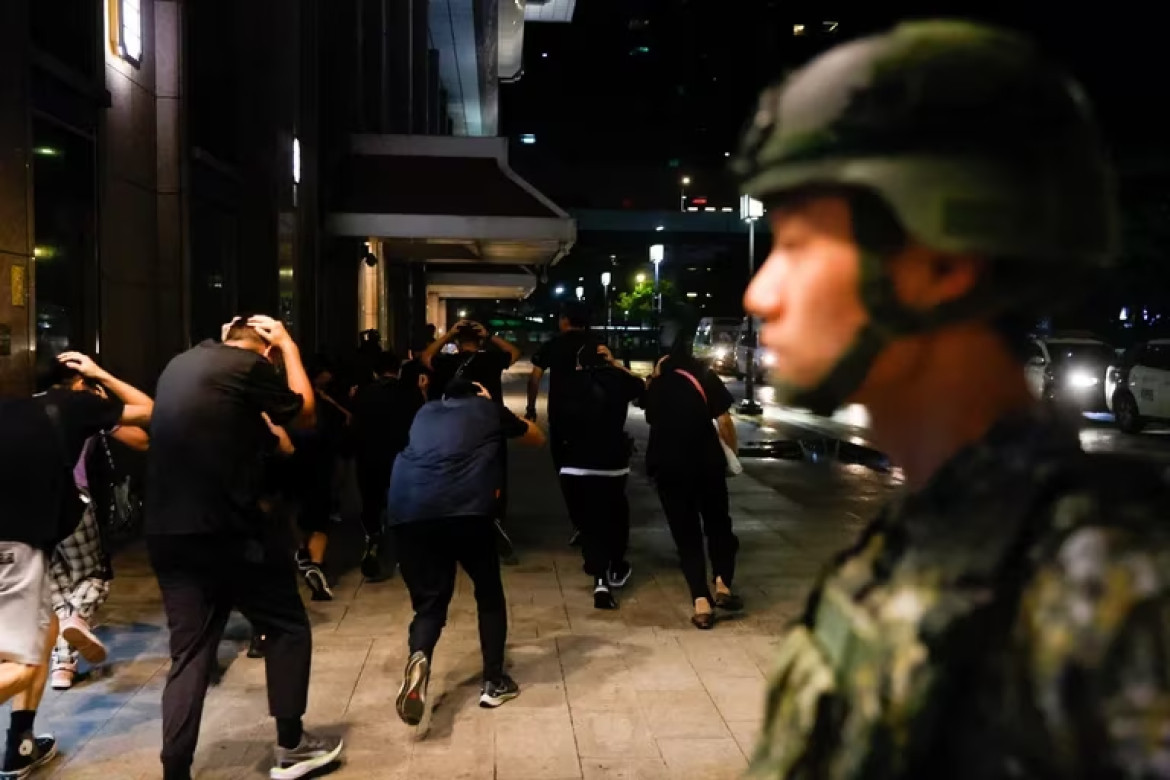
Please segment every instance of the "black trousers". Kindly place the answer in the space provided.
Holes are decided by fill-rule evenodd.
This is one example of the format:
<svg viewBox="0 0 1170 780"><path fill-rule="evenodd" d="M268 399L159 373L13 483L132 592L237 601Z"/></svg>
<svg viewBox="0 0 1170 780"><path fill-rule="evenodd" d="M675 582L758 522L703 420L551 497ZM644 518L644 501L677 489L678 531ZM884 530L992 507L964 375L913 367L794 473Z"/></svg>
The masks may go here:
<svg viewBox="0 0 1170 780"><path fill-rule="evenodd" d="M508 440L501 441L499 454L501 473L501 482L496 503L496 518L503 526L507 520L508 501L509 495Z"/></svg>
<svg viewBox="0 0 1170 780"><path fill-rule="evenodd" d="M160 586L170 634L171 663L162 698L163 744L161 757L165 766L172 770L190 766L195 751L206 691L216 664L217 649L231 610L236 607L267 640L265 659L269 712L275 718L300 718L306 709L311 663L312 639L309 621L297 589L297 573L289 550L287 534L270 525L265 540L246 542L237 537L207 535L148 536L147 549Z"/></svg>
<svg viewBox="0 0 1170 780"><path fill-rule="evenodd" d="M582 549L586 571L593 577L603 577L610 566L624 560L628 548L630 528L629 504L626 492L628 476L579 476L561 475L560 482L572 522L581 533Z"/></svg>
<svg viewBox="0 0 1170 780"><path fill-rule="evenodd" d="M430 660L441 635L456 582L457 565L462 567L474 584L484 679L497 680L503 674L507 627L507 610L492 519L485 517L464 517L422 521L393 526L401 573L410 595L415 615L410 626L409 647L411 653L422 651Z"/></svg>
<svg viewBox="0 0 1170 780"><path fill-rule="evenodd" d="M706 541L706 552L711 564L711 578L720 577L726 585L730 586L734 577L739 541L732 529L726 478L722 472L681 475L659 474L657 483L660 500L681 560L681 568L693 598L711 598L704 547L704 536Z"/></svg>
<svg viewBox="0 0 1170 780"><path fill-rule="evenodd" d="M388 465L381 462L370 462L359 457L357 464L357 479L362 502L361 521L366 537L379 538L383 535L383 514L386 508L393 461Z"/></svg>

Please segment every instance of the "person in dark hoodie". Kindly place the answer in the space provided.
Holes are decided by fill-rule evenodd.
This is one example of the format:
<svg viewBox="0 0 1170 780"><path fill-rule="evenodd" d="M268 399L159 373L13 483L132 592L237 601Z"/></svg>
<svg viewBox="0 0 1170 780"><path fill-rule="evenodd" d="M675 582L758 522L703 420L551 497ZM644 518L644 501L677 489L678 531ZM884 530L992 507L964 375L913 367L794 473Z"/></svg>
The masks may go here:
<svg viewBox="0 0 1170 780"><path fill-rule="evenodd" d="M610 589L624 587L631 574L631 567L625 557L629 536L629 506L626 492L632 443L624 428L630 403L641 399L645 390L643 382L615 360L608 347L587 342L579 348L575 357L575 368L561 380L562 389L560 399L562 419L558 432L562 439L559 472L562 488L573 524L580 532L584 567L594 583L594 606L599 609L614 609L617 605Z"/></svg>

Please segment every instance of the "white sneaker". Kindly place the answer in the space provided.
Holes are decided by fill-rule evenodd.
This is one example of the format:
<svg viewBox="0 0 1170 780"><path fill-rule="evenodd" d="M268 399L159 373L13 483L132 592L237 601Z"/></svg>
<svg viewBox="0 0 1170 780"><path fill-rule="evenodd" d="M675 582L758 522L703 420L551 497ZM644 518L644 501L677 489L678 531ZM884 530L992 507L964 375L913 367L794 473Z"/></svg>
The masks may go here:
<svg viewBox="0 0 1170 780"><path fill-rule="evenodd" d="M73 685L77 667L76 663L64 662L55 662L51 670L50 679L51 688L55 690L69 690Z"/></svg>
<svg viewBox="0 0 1170 780"><path fill-rule="evenodd" d="M78 615L74 614L61 622L61 636L74 648L78 651L83 658L91 664L100 664L106 660L108 653L107 648L93 632L88 623Z"/></svg>

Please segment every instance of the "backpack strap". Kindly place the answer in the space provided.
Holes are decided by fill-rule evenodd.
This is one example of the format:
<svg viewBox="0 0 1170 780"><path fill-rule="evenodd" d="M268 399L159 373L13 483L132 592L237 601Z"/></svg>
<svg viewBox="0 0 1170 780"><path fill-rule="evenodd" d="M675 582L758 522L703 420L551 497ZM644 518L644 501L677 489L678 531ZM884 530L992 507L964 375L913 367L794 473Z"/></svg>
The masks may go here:
<svg viewBox="0 0 1170 780"><path fill-rule="evenodd" d="M706 393L700 381L691 373L682 369L675 369L675 373L684 377L692 384L702 397L705 405L709 405L708 398Z"/></svg>

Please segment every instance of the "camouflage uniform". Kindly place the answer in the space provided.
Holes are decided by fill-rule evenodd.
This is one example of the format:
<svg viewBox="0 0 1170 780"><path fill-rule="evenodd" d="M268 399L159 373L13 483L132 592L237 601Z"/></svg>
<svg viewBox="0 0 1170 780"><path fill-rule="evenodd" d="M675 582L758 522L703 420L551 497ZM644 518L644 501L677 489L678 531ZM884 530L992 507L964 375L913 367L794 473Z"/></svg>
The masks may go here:
<svg viewBox="0 0 1170 780"><path fill-rule="evenodd" d="M1170 777L1170 501L1163 480L1149 467L1118 458L1083 454L1074 428L1039 412L1003 420L981 441L952 458L923 489L891 505L830 568L810 598L806 612L784 640L768 697L766 721L750 774L754 778L1033 778Z"/></svg>
<svg viewBox="0 0 1170 780"><path fill-rule="evenodd" d="M1085 778L1170 776L1170 501L1164 481L1150 466L1082 453L1075 428L1040 410L1004 417L978 442L955 455L919 490L888 508L830 568L781 648L778 670L770 688L764 730L750 771L754 778ZM922 22L838 46L763 95L735 165L744 191L772 208L826 191L849 203L860 274L858 297L869 317L830 372L813 386L793 386L775 372L778 397L812 409L831 410L855 393L888 343L958 322L1023 320L1087 289L1086 275L1109 267L1116 253L1116 209L1112 172L1087 102L1078 86L1019 35L965 22ZM925 310L907 308L896 293L887 263L909 239L937 253L978 257L986 262L978 284L962 296Z"/></svg>

